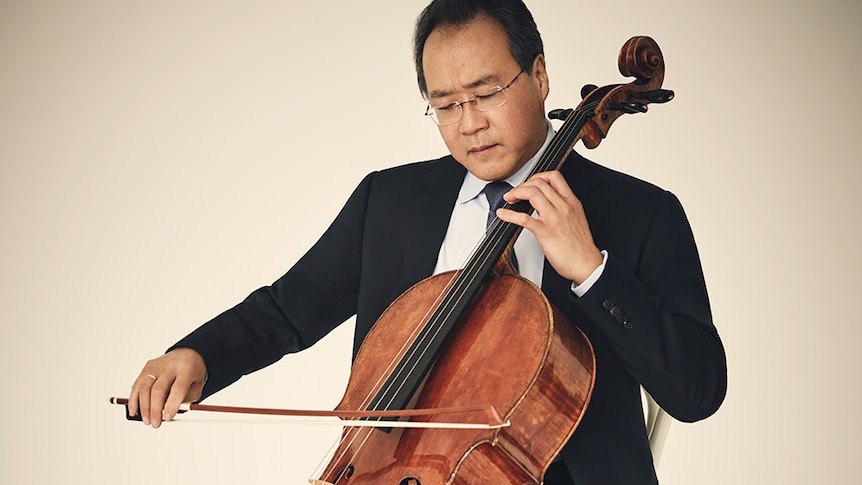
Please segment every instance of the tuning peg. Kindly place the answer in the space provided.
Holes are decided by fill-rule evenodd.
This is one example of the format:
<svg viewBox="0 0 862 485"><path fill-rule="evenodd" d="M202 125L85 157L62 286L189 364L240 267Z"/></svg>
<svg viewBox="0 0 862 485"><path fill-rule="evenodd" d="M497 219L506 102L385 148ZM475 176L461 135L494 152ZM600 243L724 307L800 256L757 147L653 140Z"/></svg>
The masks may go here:
<svg viewBox="0 0 862 485"><path fill-rule="evenodd" d="M581 89L580 94L582 99L584 99L591 93L595 90L598 89L598 86L591 84L585 84Z"/></svg>
<svg viewBox="0 0 862 485"><path fill-rule="evenodd" d="M565 121L573 111L573 109L555 109L550 111L548 115L550 119Z"/></svg>
<svg viewBox="0 0 862 485"><path fill-rule="evenodd" d="M646 113L648 109L647 105L641 102L635 101L628 101L620 103L616 109L625 113L629 114L642 113Z"/></svg>
<svg viewBox="0 0 862 485"><path fill-rule="evenodd" d="M641 95L651 103L666 103L674 98L674 92L671 90L659 89L654 90L646 92Z"/></svg>

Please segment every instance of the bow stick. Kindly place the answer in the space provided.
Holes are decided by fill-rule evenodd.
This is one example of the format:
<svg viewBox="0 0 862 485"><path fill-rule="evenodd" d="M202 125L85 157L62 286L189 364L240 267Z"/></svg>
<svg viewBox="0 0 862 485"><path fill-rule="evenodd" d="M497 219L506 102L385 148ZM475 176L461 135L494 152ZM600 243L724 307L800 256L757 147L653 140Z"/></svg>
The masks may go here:
<svg viewBox="0 0 862 485"><path fill-rule="evenodd" d="M388 411L304 410L226 406L189 403L182 403L179 408L180 412L197 411L297 417L336 417L341 419L340 425L355 427L416 428L463 429L498 429L511 425L508 420L504 421L494 406L490 405L486 407L455 407L431 409L386 410ZM486 422L438 422L373 420L375 419L439 415L453 413L466 413L473 414L482 413L488 418ZM127 420L141 421L140 414L131 417L128 408L128 398L111 397L109 403L125 406Z"/></svg>

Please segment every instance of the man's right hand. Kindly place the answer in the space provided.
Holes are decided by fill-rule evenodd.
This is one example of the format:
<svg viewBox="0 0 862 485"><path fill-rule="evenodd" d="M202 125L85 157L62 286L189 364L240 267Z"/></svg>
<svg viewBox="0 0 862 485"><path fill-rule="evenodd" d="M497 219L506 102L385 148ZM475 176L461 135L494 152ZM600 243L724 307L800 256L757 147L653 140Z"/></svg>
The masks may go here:
<svg viewBox="0 0 862 485"><path fill-rule="evenodd" d="M148 361L132 386L128 404L129 414L133 416L140 412L143 422L157 429L163 421L171 421L177 413L181 404L185 402L194 402L200 398L206 377L206 365L200 354L190 348L177 348L157 358Z"/></svg>

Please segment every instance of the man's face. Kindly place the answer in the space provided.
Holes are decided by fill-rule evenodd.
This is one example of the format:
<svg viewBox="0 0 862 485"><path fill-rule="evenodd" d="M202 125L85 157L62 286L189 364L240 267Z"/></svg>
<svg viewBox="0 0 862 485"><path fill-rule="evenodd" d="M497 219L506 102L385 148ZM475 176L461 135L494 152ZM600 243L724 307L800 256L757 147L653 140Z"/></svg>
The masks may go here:
<svg viewBox="0 0 862 485"><path fill-rule="evenodd" d="M473 174L482 180L502 180L516 172L535 154L544 142L547 132L547 123L544 112L544 103L549 91L548 79L543 59L541 55L535 59L530 71L524 73L504 92L507 100L503 106L484 112L480 111L471 103L463 104L461 119L454 124L439 126L441 136L454 158ZM428 38L424 47L423 64L430 105L438 107L468 100L473 94L486 92L495 86L505 86L519 73L520 67L509 51L506 34L496 21L480 18L463 27L435 29Z"/></svg>

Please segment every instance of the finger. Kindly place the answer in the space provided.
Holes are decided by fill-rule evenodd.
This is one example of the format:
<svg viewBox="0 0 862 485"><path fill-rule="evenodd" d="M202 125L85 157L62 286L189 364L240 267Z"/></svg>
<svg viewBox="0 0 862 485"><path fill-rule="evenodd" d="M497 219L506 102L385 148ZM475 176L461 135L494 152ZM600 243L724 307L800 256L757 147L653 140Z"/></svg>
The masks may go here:
<svg viewBox="0 0 862 485"><path fill-rule="evenodd" d="M148 426L150 422L149 410L151 389L156 379L154 375L143 372L138 378L133 388L132 395L136 395L135 399L130 398L130 406L129 413L133 416L140 412L143 423ZM135 408L132 407L132 402L135 406Z"/></svg>
<svg viewBox="0 0 862 485"><path fill-rule="evenodd" d="M139 391L138 387L134 384L133 384L130 391L129 400L127 404L129 416L135 416L138 412L139 406L138 408Z"/></svg>
<svg viewBox="0 0 862 485"><path fill-rule="evenodd" d="M555 171L538 173L531 179L540 190L546 199L555 207L559 207L576 198L568 184L559 172Z"/></svg>
<svg viewBox="0 0 862 485"><path fill-rule="evenodd" d="M193 382L189 379L178 376L174 381L168 394L164 407L164 412L163 417L165 421L171 421L176 415L181 404L186 401L187 396L190 394L190 390Z"/></svg>
<svg viewBox="0 0 862 485"><path fill-rule="evenodd" d="M163 416L163 411L169 388L174 380L165 374L161 374L155 381L152 386L150 394L149 413L150 422L153 427L157 428L161 425Z"/></svg>
<svg viewBox="0 0 862 485"><path fill-rule="evenodd" d="M549 171L535 174L527 181L530 182L540 182L543 184L547 184L547 189L564 199L576 198L569 184L559 171Z"/></svg>
<svg viewBox="0 0 862 485"><path fill-rule="evenodd" d="M557 190L561 192L571 190L568 183L559 171L553 170L551 171L541 172L537 173L530 177L530 180L542 180L551 185Z"/></svg>
<svg viewBox="0 0 862 485"><path fill-rule="evenodd" d="M536 175L536 179L537 186L541 187L544 195L550 205L542 208L547 211L553 210L553 212L547 214L558 219L548 222L552 224L556 224L564 221L569 221L573 218L577 220L585 220L583 206L580 200L574 193L562 174L556 171L546 172Z"/></svg>
<svg viewBox="0 0 862 485"><path fill-rule="evenodd" d="M514 189L507 194L506 198L509 203L513 204L523 200L528 202L533 210L528 212L522 212L506 209L498 209L497 213L497 217L507 222L513 223L529 230L533 231L542 221L543 216L551 213L556 204L552 201L548 199L553 196L549 186L546 182L539 180L533 180Z"/></svg>
<svg viewBox="0 0 862 485"><path fill-rule="evenodd" d="M504 208L500 208L496 210L496 215L500 220L514 224L535 233L536 227L539 222L537 218L529 214Z"/></svg>
<svg viewBox="0 0 862 485"><path fill-rule="evenodd" d="M555 200L560 198L555 193L549 182L541 178L533 177L505 194L504 199L511 204L516 203L521 200L526 200L539 213L557 204Z"/></svg>

